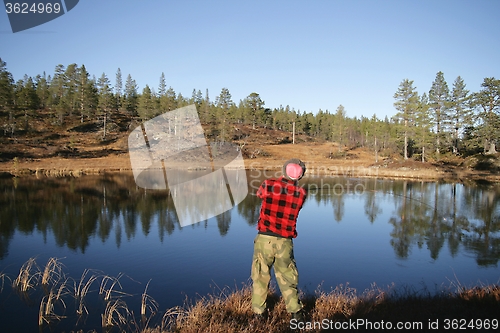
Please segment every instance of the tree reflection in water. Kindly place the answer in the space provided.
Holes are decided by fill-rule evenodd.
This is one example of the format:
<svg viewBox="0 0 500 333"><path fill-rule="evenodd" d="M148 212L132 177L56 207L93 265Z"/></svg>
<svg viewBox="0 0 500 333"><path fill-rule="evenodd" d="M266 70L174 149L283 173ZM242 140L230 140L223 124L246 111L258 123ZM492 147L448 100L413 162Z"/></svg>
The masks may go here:
<svg viewBox="0 0 500 333"><path fill-rule="evenodd" d="M123 241L122 236L129 240L137 233L150 234L152 226L157 226L160 242L180 228L172 198L174 194L167 190L146 190L136 186L131 174L116 173L102 176L86 176L79 178L5 178L0 180L0 260L8 254L10 240L16 231L24 234L41 233L45 239L50 232L54 237L57 245L85 253L89 245L89 237L98 236L103 243L114 239L118 248ZM346 213L344 203L346 196L358 195L368 222L372 224L387 206L381 206L381 201L391 197L394 209L388 222L392 227L390 243L399 259L410 256L413 247L421 248L426 246L432 259L437 259L446 243L452 256L458 255L460 246L473 255L480 266L496 266L500 257L500 215L499 211L500 193L499 186L494 184L479 185L474 183L468 185L434 182L386 181L374 178L356 179L326 177L321 179L309 177L300 184L309 189L308 199L330 206L332 219L341 224ZM249 195L235 208L241 219L251 226L255 226L259 215L260 201L255 194L262 177L249 173ZM231 210L215 217L220 236L230 234ZM206 206L203 196L192 195L196 205ZM207 220L193 226L207 228Z"/></svg>

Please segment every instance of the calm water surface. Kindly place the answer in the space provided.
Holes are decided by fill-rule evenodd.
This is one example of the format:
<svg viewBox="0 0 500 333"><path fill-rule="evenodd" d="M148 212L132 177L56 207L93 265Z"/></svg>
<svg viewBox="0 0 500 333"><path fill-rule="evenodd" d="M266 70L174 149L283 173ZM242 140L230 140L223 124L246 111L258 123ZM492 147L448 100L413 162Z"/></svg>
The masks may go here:
<svg viewBox="0 0 500 333"><path fill-rule="evenodd" d="M245 200L232 210L203 222L180 228L169 191L144 190L135 185L132 175L120 174L74 178L0 178L0 303L0 324L11 331L34 331L38 329L38 313L43 293L41 285L21 295L12 289L11 283L27 260L34 257L41 271L50 257L60 258L69 287L80 281L85 270L92 270L88 273L119 277L126 303L135 313L139 312L140 296L149 280L147 293L159 303L161 310L183 304L188 296L190 300L227 287L240 287L248 282L260 201L254 194L264 176L261 171L248 172L249 193ZM295 241L295 255L300 275L300 288L311 293L320 286L325 291L347 284L361 292L374 284L384 288L393 284L397 287L431 291L460 284L465 286L498 283L500 276L498 265L500 254L500 186L493 184L460 184L324 177L320 178L309 177L300 182L310 192L298 220L298 237ZM58 325L44 328L58 330L99 328L103 304L98 294L99 283L92 286L86 305L90 314L79 320L74 313L74 302L68 301L65 308L55 309L67 316ZM202 204L204 198L192 197Z"/></svg>

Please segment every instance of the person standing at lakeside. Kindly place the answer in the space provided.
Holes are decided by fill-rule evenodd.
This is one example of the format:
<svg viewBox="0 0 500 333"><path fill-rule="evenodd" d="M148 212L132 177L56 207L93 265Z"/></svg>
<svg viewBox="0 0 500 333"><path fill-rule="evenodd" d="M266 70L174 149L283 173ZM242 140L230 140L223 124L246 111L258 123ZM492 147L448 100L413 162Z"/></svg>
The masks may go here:
<svg viewBox="0 0 500 333"><path fill-rule="evenodd" d="M262 203L257 227L258 233L254 241L254 251L251 270L252 286L252 310L257 318L262 318L266 316L266 303L270 280L270 270L274 266L276 279L285 302L287 312L291 314L292 319L303 321L302 307L303 306L298 297L298 272L293 251L293 238L297 238L296 224L299 213L307 196L306 189L298 186L298 182L303 176L306 170L305 164L300 159L290 159L283 166L283 175L277 179L267 179L262 183L257 192L257 196L262 199Z"/></svg>

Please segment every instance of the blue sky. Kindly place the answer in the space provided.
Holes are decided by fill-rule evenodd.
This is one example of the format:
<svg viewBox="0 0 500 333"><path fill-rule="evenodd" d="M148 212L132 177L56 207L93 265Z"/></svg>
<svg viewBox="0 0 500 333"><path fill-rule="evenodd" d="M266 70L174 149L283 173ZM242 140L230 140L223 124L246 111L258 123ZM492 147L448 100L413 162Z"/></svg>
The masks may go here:
<svg viewBox="0 0 500 333"><path fill-rule="evenodd" d="M381 119L395 114L393 95L404 78L412 79L419 93L428 92L437 72L443 72L450 88L457 76L461 75L470 91L478 91L485 76L500 78L500 0L414 1L364 0L352 1L328 0L318 1L170 1L166 0L120 1L81 0L75 8L61 17L35 28L13 34L5 12L0 13L0 56L16 81L26 74L33 77L44 72L52 74L56 65L84 64L89 72L98 77L104 72L114 85L117 68L121 69L124 81L129 73L142 91L146 84L157 90L161 73L165 73L167 85L189 98L194 90L208 91L212 102L224 87L228 88L235 103L256 91L270 108L289 105L297 110L316 113L319 109L333 111L342 103L349 117L371 116L375 114Z"/></svg>

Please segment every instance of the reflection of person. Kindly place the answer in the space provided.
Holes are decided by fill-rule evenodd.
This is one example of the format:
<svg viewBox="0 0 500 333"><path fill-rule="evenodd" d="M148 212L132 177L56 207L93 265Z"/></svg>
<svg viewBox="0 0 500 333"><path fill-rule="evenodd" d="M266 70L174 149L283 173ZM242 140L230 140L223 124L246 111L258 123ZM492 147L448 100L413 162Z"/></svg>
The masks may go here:
<svg viewBox="0 0 500 333"><path fill-rule="evenodd" d="M297 237L296 225L297 217L306 197L306 190L298 185L298 180L302 178L306 169L304 163L298 159L291 159L283 165L283 176L277 179L268 179L264 181L257 191L257 196L262 199L262 204L258 224L258 234L255 239L251 275L253 281L252 294L252 310L259 317L264 315L266 308L266 302L270 279L270 269L274 265L276 279L285 302L287 312L291 313L292 319L303 320L302 313L302 305L298 297L297 287L298 283L298 273L293 253L293 238Z"/></svg>

